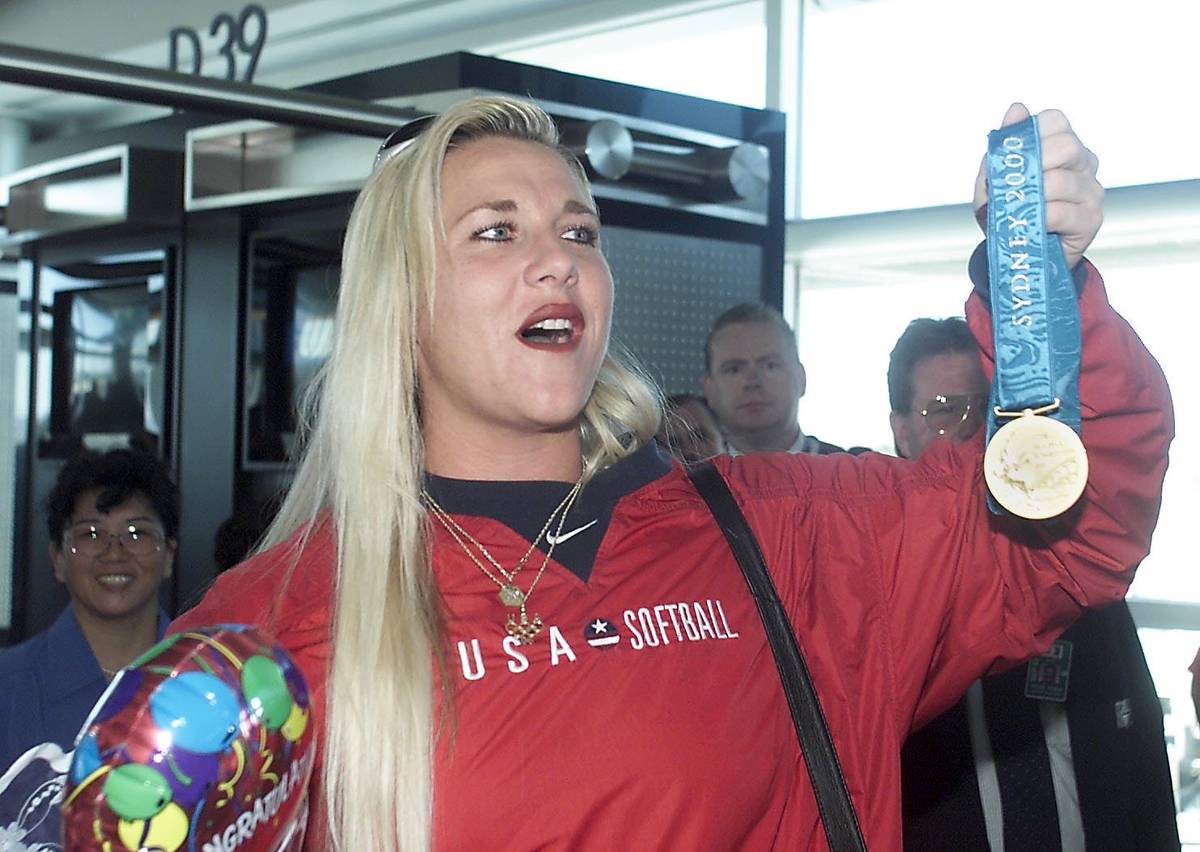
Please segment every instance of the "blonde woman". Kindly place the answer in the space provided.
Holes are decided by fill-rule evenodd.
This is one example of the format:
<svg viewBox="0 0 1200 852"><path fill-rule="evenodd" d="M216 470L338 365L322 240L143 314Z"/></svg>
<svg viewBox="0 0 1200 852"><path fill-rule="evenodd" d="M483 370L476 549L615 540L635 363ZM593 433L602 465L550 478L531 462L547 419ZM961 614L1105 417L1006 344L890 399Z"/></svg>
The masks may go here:
<svg viewBox="0 0 1200 852"><path fill-rule="evenodd" d="M273 632L309 675L323 749L314 783L310 849L809 849L825 841L779 678L750 594L715 523L682 469L655 448L659 409L655 392L608 350L613 283L603 255L595 204L579 165L557 148L553 124L538 108L512 98L472 99L405 131L362 190L347 230L335 349L321 380L318 415L290 494L261 554L223 576L181 626L245 620ZM1093 473L1083 503L1068 525L998 524L985 509L978 445L934 447L917 463L876 456L757 456L718 460L762 547L810 668L869 849L900 849L899 747L909 730L951 703L984 671L1044 650L1082 606L1121 597L1154 527L1171 426L1169 398L1158 367L1107 304L1098 274L1079 257L1100 224L1095 161L1057 114L1043 114L1049 213L1079 270L1085 345L1081 385ZM975 295L967 308L986 359L989 318Z"/></svg>

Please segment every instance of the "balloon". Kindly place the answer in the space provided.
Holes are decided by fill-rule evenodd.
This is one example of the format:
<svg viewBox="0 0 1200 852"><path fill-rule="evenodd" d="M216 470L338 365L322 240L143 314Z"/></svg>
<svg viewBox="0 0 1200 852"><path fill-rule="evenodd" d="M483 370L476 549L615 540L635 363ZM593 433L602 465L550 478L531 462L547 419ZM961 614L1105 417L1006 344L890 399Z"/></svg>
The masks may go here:
<svg viewBox="0 0 1200 852"><path fill-rule="evenodd" d="M119 816L127 820L147 819L162 810L171 801L171 790L165 778L152 767L134 763L117 766L106 777L104 783L104 794L110 808Z"/></svg>
<svg viewBox="0 0 1200 852"><path fill-rule="evenodd" d="M304 676L282 649L276 646L274 650L276 659L282 669L290 692L294 699L295 704L303 708L308 708L310 700L306 682Z"/></svg>
<svg viewBox="0 0 1200 852"><path fill-rule="evenodd" d="M101 764L99 749L94 736L89 732L80 739L76 746L70 767L71 779L72 784L78 784L98 769Z"/></svg>
<svg viewBox="0 0 1200 852"><path fill-rule="evenodd" d="M118 837L128 850L179 849L187 839L188 827L188 816L178 804L171 803L162 811L148 820L121 820L118 824Z"/></svg>
<svg viewBox="0 0 1200 852"><path fill-rule="evenodd" d="M176 747L166 751L156 753L150 757L151 764L162 774L171 788L173 800L182 806L189 807L202 798L218 783L220 772L221 762L219 754L190 752L180 747Z"/></svg>
<svg viewBox="0 0 1200 852"><path fill-rule="evenodd" d="M125 850L237 849L241 852L281 852L299 847L308 813L307 790L314 754L309 693L301 672L281 648L257 629L238 624L182 632L167 638L124 671L95 708L75 751L62 804L66 848L80 852L118 852Z"/></svg>
<svg viewBox="0 0 1200 852"><path fill-rule="evenodd" d="M281 667L272 659L258 654L247 660L242 672L241 680L243 693L250 702L252 709L262 718L265 725L270 729L277 729L288 719L294 702L291 696Z"/></svg>
<svg viewBox="0 0 1200 852"><path fill-rule="evenodd" d="M170 732L173 742L190 751L206 753L223 751L230 744L238 732L239 715L241 710L237 692L216 676L202 672L186 672L172 677L159 684L150 698L151 712L159 728Z"/></svg>
<svg viewBox="0 0 1200 852"><path fill-rule="evenodd" d="M308 709L302 709L299 704L294 704L287 719L281 727L281 733L290 741L298 740L303 734L307 727L309 714Z"/></svg>

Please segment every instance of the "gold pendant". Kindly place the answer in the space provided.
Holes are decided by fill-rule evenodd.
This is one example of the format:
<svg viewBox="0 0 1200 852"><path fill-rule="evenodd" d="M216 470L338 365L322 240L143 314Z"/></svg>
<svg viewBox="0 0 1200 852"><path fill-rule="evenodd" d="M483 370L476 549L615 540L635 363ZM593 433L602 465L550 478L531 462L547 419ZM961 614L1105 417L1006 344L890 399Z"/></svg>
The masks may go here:
<svg viewBox="0 0 1200 852"><path fill-rule="evenodd" d="M505 628L507 633L518 640L523 645L530 645L536 636L543 628L543 622L539 615L535 615L531 622L526 613L522 611L519 623L511 613L508 617Z"/></svg>
<svg viewBox="0 0 1200 852"><path fill-rule="evenodd" d="M989 490L998 503L1013 514L1028 519L1047 519L1063 513L1079 499L1086 485L1088 474L1088 461L1085 449L1079 437L1069 426L1053 418L1026 413L1008 422L995 433L987 446L984 458L984 473Z"/></svg>
<svg viewBox="0 0 1200 852"><path fill-rule="evenodd" d="M526 595L515 584L509 583L501 586L498 595L500 600L505 606L514 608L520 606L524 603Z"/></svg>

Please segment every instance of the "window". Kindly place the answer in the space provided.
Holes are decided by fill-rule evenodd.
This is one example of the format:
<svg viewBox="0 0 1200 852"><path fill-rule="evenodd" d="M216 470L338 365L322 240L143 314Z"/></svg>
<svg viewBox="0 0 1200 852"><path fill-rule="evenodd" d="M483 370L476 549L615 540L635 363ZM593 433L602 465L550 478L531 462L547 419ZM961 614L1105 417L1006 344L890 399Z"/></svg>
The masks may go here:
<svg viewBox="0 0 1200 852"><path fill-rule="evenodd" d="M1194 79L1194 35L1200 28L1200 5L1163 0L1105 4L1086 0L1008 0L1001 6L981 0L885 0L853 4L804 0L801 215L808 218L966 202L989 129L998 125L1009 103L1021 99L1032 109L1063 108L1084 140L1102 140L1102 179L1110 187L1193 178L1200 174L1193 143L1200 133L1200 112L1179 108L1180 83Z"/></svg>

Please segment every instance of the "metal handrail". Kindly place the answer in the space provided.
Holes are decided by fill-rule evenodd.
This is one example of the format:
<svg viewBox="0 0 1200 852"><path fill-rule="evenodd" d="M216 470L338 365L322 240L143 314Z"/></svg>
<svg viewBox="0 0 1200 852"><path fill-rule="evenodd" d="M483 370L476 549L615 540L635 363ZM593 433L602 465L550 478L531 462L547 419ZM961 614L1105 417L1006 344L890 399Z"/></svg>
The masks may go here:
<svg viewBox="0 0 1200 852"><path fill-rule="evenodd" d="M382 107L363 101L211 78L19 46L0 42L0 81L36 87L175 108L213 112L234 117L253 118L283 124L369 136L383 136L418 114L415 110Z"/></svg>

